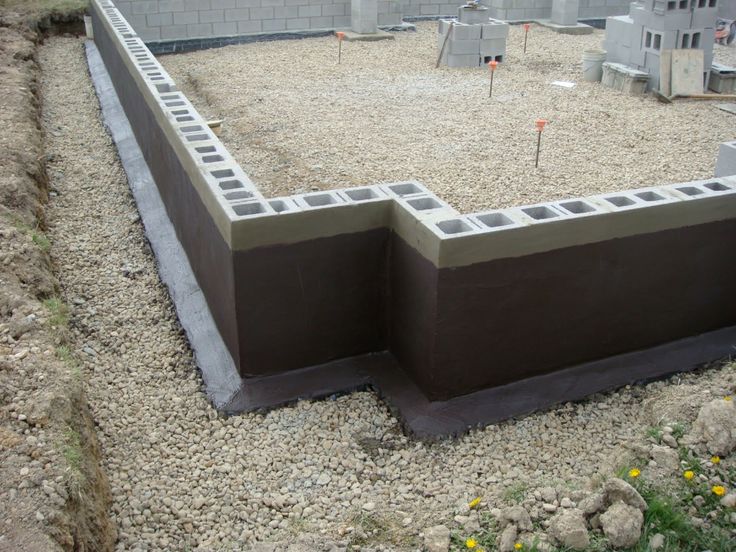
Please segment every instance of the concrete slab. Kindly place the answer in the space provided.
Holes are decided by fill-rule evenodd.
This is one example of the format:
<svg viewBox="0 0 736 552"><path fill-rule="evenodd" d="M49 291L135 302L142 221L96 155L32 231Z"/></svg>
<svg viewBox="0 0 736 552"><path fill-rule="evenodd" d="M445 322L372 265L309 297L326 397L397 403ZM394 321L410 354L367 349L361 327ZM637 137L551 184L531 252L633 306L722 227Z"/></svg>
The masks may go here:
<svg viewBox="0 0 736 552"><path fill-rule="evenodd" d="M703 89L704 56L702 50L694 49L677 49L672 51L671 78L671 89L672 95L680 95L703 94Z"/></svg>
<svg viewBox="0 0 736 552"><path fill-rule="evenodd" d="M716 104L713 106L723 111L736 115L736 103L725 103L723 104Z"/></svg>
<svg viewBox="0 0 736 552"><path fill-rule="evenodd" d="M359 41L368 41L366 42L385 40L394 40L394 35L385 31L379 30L375 33L357 33L353 31L345 31L345 40L358 42Z"/></svg>
<svg viewBox="0 0 736 552"><path fill-rule="evenodd" d="M554 23L551 20L543 19L541 20L537 20L537 23L543 26L561 34L579 35L592 34L594 30L593 27L582 23L578 23L575 25L561 25Z"/></svg>

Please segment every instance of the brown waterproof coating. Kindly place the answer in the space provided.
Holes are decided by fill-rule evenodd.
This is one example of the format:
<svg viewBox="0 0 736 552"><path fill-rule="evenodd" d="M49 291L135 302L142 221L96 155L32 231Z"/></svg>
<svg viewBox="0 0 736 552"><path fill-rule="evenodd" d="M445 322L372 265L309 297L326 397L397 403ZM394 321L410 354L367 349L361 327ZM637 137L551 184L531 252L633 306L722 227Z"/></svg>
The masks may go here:
<svg viewBox="0 0 736 552"><path fill-rule="evenodd" d="M245 383L228 408L234 410L269 406L308 396L317 396L370 384L381 386L400 403L405 420L420 433L453 431L482 420L489 421L646 377L652 377L724 356L733 342L736 319L736 259L733 252L736 224L734 219L689 226L454 267L440 269L388 227L233 252L227 244L104 27L96 10L92 10L97 44L176 231L221 334Z"/></svg>

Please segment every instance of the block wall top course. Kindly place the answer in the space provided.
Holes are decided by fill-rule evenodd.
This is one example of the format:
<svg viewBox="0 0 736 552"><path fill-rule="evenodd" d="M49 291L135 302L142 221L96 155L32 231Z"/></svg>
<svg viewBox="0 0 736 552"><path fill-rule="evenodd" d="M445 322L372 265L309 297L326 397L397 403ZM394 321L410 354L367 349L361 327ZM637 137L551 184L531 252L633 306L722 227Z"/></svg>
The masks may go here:
<svg viewBox="0 0 736 552"><path fill-rule="evenodd" d="M402 182L325 191L279 198L265 198L210 129L205 121L109 0L93 0L93 5L111 36L115 36L117 49L131 75L169 140L226 242L234 250L245 250L272 244L285 244L388 226L425 257L439 267L463 266L499 258L514 257L628 236L736 218L736 176L652 187L607 194L461 215L417 181Z"/></svg>

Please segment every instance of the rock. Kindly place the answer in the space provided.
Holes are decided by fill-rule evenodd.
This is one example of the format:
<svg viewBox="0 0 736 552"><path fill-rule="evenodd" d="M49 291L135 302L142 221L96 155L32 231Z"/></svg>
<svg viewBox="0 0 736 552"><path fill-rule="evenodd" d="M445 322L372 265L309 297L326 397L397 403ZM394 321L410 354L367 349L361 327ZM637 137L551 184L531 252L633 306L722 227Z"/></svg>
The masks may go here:
<svg viewBox="0 0 736 552"><path fill-rule="evenodd" d="M704 405L700 410L693 426L691 436L695 441L704 443L709 451L713 454L725 456L736 449L736 407L733 400L728 401L721 398L712 401Z"/></svg>
<svg viewBox="0 0 736 552"><path fill-rule="evenodd" d="M558 507L553 504L547 503L542 504L542 508L545 512L550 513L555 513Z"/></svg>
<svg viewBox="0 0 736 552"><path fill-rule="evenodd" d="M590 516L604 509L604 498L603 494L599 492L600 493L595 493L585 498L578 503L578 507L586 516Z"/></svg>
<svg viewBox="0 0 736 552"><path fill-rule="evenodd" d="M613 547L618 548L628 548L634 546L638 541L641 536L641 532L644 519L642 512L639 508L620 502L616 502L611 506L600 517L601 526L605 535L608 539Z"/></svg>
<svg viewBox="0 0 736 552"><path fill-rule="evenodd" d="M650 450L650 457L656 462L658 466L662 467L670 471L676 471L680 469L680 465L678 453L673 448L656 445L653 445Z"/></svg>
<svg viewBox="0 0 736 552"><path fill-rule="evenodd" d="M564 510L559 513L551 520L549 528L549 535L559 544L577 550L585 550L589 544L589 537L582 511L573 508Z"/></svg>
<svg viewBox="0 0 736 552"><path fill-rule="evenodd" d="M547 503L553 503L557 498L557 493L555 489L550 487L547 487L540 489L540 492L542 500Z"/></svg>
<svg viewBox="0 0 736 552"><path fill-rule="evenodd" d="M424 545L427 552L446 552L449 550L450 542L450 531L445 525L440 525L429 528L424 531Z"/></svg>
<svg viewBox="0 0 736 552"><path fill-rule="evenodd" d="M604 502L606 506L610 506L619 501L643 511L647 509L646 503L639 493L629 483L617 478L607 480L604 486Z"/></svg>
<svg viewBox="0 0 736 552"><path fill-rule="evenodd" d="M567 497L563 497L560 502L560 506L564 508L570 508L575 507L575 503L569 498Z"/></svg>
<svg viewBox="0 0 736 552"><path fill-rule="evenodd" d="M663 434L662 438L662 442L666 444L669 447L676 449L678 446L677 440L672 435L668 434Z"/></svg>
<svg viewBox="0 0 736 552"><path fill-rule="evenodd" d="M736 507L736 493L732 492L733 493L729 493L720 499L720 504L724 506L732 508Z"/></svg>
<svg viewBox="0 0 736 552"><path fill-rule="evenodd" d="M651 551L656 551L663 547L665 543L665 538L663 534L657 533L651 537L649 543L649 547Z"/></svg>
<svg viewBox="0 0 736 552"><path fill-rule="evenodd" d="M498 538L496 544L499 552L514 552L514 545L516 542L518 531L515 525L509 524L503 531Z"/></svg>
<svg viewBox="0 0 736 552"><path fill-rule="evenodd" d="M369 512L374 511L377 505L373 502L367 502L362 505L362 509Z"/></svg>
<svg viewBox="0 0 736 552"><path fill-rule="evenodd" d="M322 486L327 485L331 480L331 476L327 473L322 472L317 479L316 484Z"/></svg>
<svg viewBox="0 0 736 552"><path fill-rule="evenodd" d="M522 506L514 506L503 511L503 518L509 522L513 523L520 531L532 531L532 524L531 519L527 511Z"/></svg>

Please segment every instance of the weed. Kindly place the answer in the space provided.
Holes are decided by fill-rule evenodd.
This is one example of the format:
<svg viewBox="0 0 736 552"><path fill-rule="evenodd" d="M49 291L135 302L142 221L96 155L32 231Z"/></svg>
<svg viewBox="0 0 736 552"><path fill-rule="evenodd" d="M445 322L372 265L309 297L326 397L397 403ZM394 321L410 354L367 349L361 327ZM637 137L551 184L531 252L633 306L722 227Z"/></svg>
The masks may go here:
<svg viewBox="0 0 736 552"><path fill-rule="evenodd" d="M41 251L45 253L49 251L51 246L51 243L49 239L44 233L34 230L33 230L31 234L32 241L34 242Z"/></svg>
<svg viewBox="0 0 736 552"><path fill-rule="evenodd" d="M384 544L391 545L398 548L410 548L416 546L415 537L403 528L398 525L391 518L375 513L360 512L351 518L351 524L356 528L350 541L350 546L361 546L371 544Z"/></svg>
<svg viewBox="0 0 736 552"><path fill-rule="evenodd" d="M69 310L66 304L59 297L52 297L44 301L44 305L50 313L50 317L48 321L49 325L54 329L65 329L68 327L69 319Z"/></svg>
<svg viewBox="0 0 736 552"><path fill-rule="evenodd" d="M672 436L678 440L682 438L685 434L687 429L685 425L681 423L675 423L671 425L672 429Z"/></svg>
<svg viewBox="0 0 736 552"><path fill-rule="evenodd" d="M81 380L82 374L79 364L71 349L66 345L61 345L56 348L56 357L64 363L69 369L71 375L77 380Z"/></svg>
<svg viewBox="0 0 736 552"><path fill-rule="evenodd" d="M507 502L517 504L521 502L524 499L526 491L528 487L524 482L518 482L506 488L503 495L503 499Z"/></svg>
<svg viewBox="0 0 736 552"><path fill-rule="evenodd" d="M653 426L646 429L646 436L651 440L652 440L658 444L661 444L662 440L663 432L659 427Z"/></svg>

